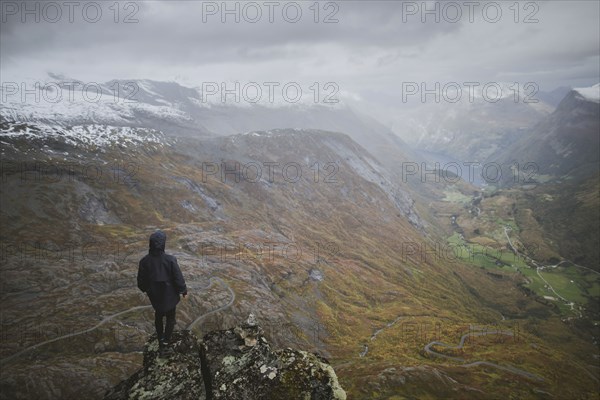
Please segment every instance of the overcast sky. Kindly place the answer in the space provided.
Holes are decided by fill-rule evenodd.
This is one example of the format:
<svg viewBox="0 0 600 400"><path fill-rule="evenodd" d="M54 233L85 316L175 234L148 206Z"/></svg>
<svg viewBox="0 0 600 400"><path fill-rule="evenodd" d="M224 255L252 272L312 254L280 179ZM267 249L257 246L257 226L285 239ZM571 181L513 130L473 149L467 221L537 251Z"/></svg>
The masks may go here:
<svg viewBox="0 0 600 400"><path fill-rule="evenodd" d="M143 78L174 81L190 86L199 86L204 82L238 81L243 82L336 82L344 95L367 100L371 98L395 98L403 82L537 82L543 91L563 85L578 87L593 85L599 81L600 13L598 1L550 1L520 2L516 8L513 1L498 2L484 8L485 2L477 2L471 7L463 2L429 2L429 9L440 9L439 23L434 14L423 14L422 2L364 1L321 2L316 24L314 2L273 2L272 9L261 0L244 9L245 2L238 3L240 23L234 22L235 15L224 15L228 19L223 23L221 2L183 1L121 2L117 16L112 0L86 6L84 1L73 6L71 23L68 6L59 1L47 6L42 2L23 3L2 1L2 20L0 36L2 80L7 81L21 76L42 77L51 72L86 81L102 82L115 78ZM257 8L263 14L257 23L248 22L257 17ZM97 16L96 4L100 4L101 16ZM324 23L327 17L338 22ZM296 18L298 7L303 13ZM125 23L125 19L138 22Z"/></svg>

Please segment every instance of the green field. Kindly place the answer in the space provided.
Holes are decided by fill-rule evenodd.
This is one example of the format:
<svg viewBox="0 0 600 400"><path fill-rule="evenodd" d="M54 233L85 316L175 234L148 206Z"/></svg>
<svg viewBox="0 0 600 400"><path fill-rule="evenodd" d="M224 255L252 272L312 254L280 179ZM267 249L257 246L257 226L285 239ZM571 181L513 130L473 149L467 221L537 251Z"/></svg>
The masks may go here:
<svg viewBox="0 0 600 400"><path fill-rule="evenodd" d="M493 271L505 273L519 273L526 277L528 282L526 286L538 295L555 297L557 305L562 312L569 314L573 313L571 307L559 298L556 293L568 301L573 302L577 306L585 306L591 301L597 302L600 297L600 276L594 273L572 265L564 264L555 268L546 268L540 271L538 276L536 268L528 265L523 257L517 256L508 251L494 249L466 241L460 234L456 233L447 238L448 245L454 249L454 253L457 258L468 264ZM498 219L499 223L505 225L513 225L515 224ZM540 275L551 285L554 291L549 288ZM514 230L519 229L515 226Z"/></svg>
<svg viewBox="0 0 600 400"><path fill-rule="evenodd" d="M445 198L442 200L448 202L455 203L468 204L472 201L472 197L463 194L457 190L445 190L444 192Z"/></svg>
<svg viewBox="0 0 600 400"><path fill-rule="evenodd" d="M460 234L456 233L447 239L448 244L455 249L455 255L460 259L468 263L482 267L510 271L515 271L519 268L529 268L522 257L516 255L505 249L495 249L478 244L465 241Z"/></svg>

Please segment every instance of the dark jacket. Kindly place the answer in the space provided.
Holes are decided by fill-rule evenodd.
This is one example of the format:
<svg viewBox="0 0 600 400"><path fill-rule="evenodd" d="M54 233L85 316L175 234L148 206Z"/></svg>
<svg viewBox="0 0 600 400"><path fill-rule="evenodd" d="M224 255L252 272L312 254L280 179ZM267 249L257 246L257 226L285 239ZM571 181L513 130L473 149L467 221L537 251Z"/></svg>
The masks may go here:
<svg viewBox="0 0 600 400"><path fill-rule="evenodd" d="M161 231L157 231L150 236L149 245L149 254L140 260L137 279L138 283L138 288L143 292L147 293L154 309L159 312L167 312L174 308L180 300L180 294L187 294L186 284L175 257L170 255L165 254L166 235Z"/></svg>

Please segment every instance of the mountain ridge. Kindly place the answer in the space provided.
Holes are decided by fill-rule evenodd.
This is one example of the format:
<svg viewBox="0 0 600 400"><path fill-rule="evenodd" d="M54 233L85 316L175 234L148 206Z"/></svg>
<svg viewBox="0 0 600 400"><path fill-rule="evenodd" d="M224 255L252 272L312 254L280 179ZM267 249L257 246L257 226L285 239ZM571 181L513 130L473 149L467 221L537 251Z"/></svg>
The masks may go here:
<svg viewBox="0 0 600 400"><path fill-rule="evenodd" d="M509 169L512 164L517 163L522 167L528 163L536 167L531 181L543 182L549 179L553 180L570 179L577 181L590 177L599 170L600 156L600 103L583 96L576 90L571 90L558 105L554 112L542 120L530 131L504 151L496 155L492 159L502 164L506 168L504 172L504 184L510 184L519 183L512 179L514 175Z"/></svg>

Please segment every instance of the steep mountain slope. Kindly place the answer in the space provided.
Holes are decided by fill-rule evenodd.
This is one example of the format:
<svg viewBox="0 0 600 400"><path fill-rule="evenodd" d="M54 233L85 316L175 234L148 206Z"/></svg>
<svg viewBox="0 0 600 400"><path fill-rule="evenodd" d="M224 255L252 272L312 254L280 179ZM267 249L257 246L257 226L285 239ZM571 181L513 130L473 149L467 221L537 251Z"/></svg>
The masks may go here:
<svg viewBox="0 0 600 400"><path fill-rule="evenodd" d="M393 123L393 131L415 149L423 150L450 156L463 162L482 162L492 155L505 149L521 137L529 128L551 112L554 108L532 95L530 90L519 88L519 92L511 85L501 85L500 96L492 89L486 92L486 97L483 96L481 85L470 94L466 87L462 89L462 96L454 103L455 94L438 91L438 100L431 94L421 99L421 94L409 97L403 109L398 109L399 117Z"/></svg>
<svg viewBox="0 0 600 400"><path fill-rule="evenodd" d="M151 82L142 80L120 81L111 81L106 83L82 82L75 79L58 78L53 75L41 80L28 79L5 83L6 89L5 98L0 109L0 114L7 123L31 122L49 129L60 127L68 128L86 125L110 126L119 128L126 127L130 128L167 129L174 134L183 135L206 136L210 134L200 121L193 119L186 110L194 109L194 104L199 103L199 95L196 90L186 88L174 83ZM25 94L28 89L30 95Z"/></svg>
<svg viewBox="0 0 600 400"><path fill-rule="evenodd" d="M141 346L153 330L152 311L135 286L137 262L146 252L148 235L158 226L168 233L167 251L177 256L190 288L190 298L178 307L178 326L202 333L235 325L253 311L272 344L314 350L330 360L350 398L369 399L396 396L463 398L472 392L485 398L544 396L547 391L558 397L594 397L598 387L589 374L595 364L595 345L574 324L561 322L562 315L517 288L523 277L514 274L499 278L459 260L438 233L424 225L412 197L372 154L346 134L313 130L277 129L221 137L197 138L171 131L139 127L112 127L91 122L78 127L43 122L3 120L0 141L2 157L1 234L3 262L0 271L2 309L1 390L12 398L98 398L109 388L134 372L141 363ZM474 327L498 326L515 331L517 339L504 343L498 335L470 341L463 350L443 348L432 341L454 345ZM461 361L444 358L461 351Z"/></svg>
<svg viewBox="0 0 600 400"><path fill-rule="evenodd" d="M600 255L598 251L598 244L600 240L600 211L598 207L600 203L600 177L597 173L584 180L577 182L550 183L525 190L514 189L520 207L531 210L532 217L528 217L528 225L534 235L524 242L527 244L539 248L544 244L554 249L554 260L550 254L546 257L546 261L556 261L556 253L564 258L600 272Z"/></svg>
<svg viewBox="0 0 600 400"><path fill-rule="evenodd" d="M494 155L493 159L505 165L504 184L515 184L515 174L510 171L510 166L516 162L521 166L530 163L535 167L529 171L523 172L523 176L532 175L529 182L543 182L547 180L566 179L578 181L592 176L599 170L600 154L600 101L598 97L600 86L596 85L592 88L588 88L590 95L584 96L578 90L573 90L561 101L556 110L504 151Z"/></svg>
<svg viewBox="0 0 600 400"><path fill-rule="evenodd" d="M87 125L108 126L117 128L134 127L161 130L170 136L197 137L224 136L251 131L283 128L318 129L345 133L385 162L397 162L401 160L414 160L418 158L396 135L373 119L339 103L327 105L311 102L297 104L280 101L276 103L251 103L228 96L223 103L220 96L203 94L201 88L188 88L173 82L163 82L147 80L114 80L104 83L88 83L51 74L42 80L30 79L7 83L7 95L0 108L0 115L7 124L28 122L43 126L50 130L60 127L71 129ZM25 95L23 89L36 93Z"/></svg>
<svg viewBox="0 0 600 400"><path fill-rule="evenodd" d="M556 108L558 105L572 89L572 88L565 86L561 86L549 92L540 91L540 92L536 93L536 98L549 105Z"/></svg>
<svg viewBox="0 0 600 400"><path fill-rule="evenodd" d="M2 219L3 266L2 271L3 322L2 363L12 372L2 378L3 392L14 394L16 398L42 394L51 390L67 397L79 392L95 396L121 376L138 357L130 351L139 347L145 333L152 330L147 308L134 287L137 258L143 256L149 230L161 226L170 234L170 248L179 259L193 294L189 303L183 305L179 320L184 327L215 307L232 304L220 317L233 323L241 315L255 310L276 342L298 343L326 351L323 334L327 329L316 310L323 296L315 282L340 280L334 259L361 237L375 239L374 233L388 223L387 234L405 232L409 236L421 236L409 221L419 224L407 197L392 187L384 172L368 153L345 135L319 132L287 131L262 132L203 141L166 139L162 133L134 130L126 137L108 132L104 138L91 131L85 136L44 135L34 124L23 124L21 132L13 125L2 137L3 172ZM234 165L272 165L272 175L266 173L257 181L238 168L239 181L233 176L208 175L202 163L224 167ZM30 357L46 354L48 374L29 390L22 384L31 372ZM101 356L104 366L95 371L83 366ZM206 317L200 327L219 327L219 319ZM56 382L75 379L83 384L56 388ZM87 383L93 374L105 377L101 384L91 386ZM313 339L315 326L321 326L323 338ZM21 350L49 341L22 354ZM57 339L76 332L72 338Z"/></svg>

